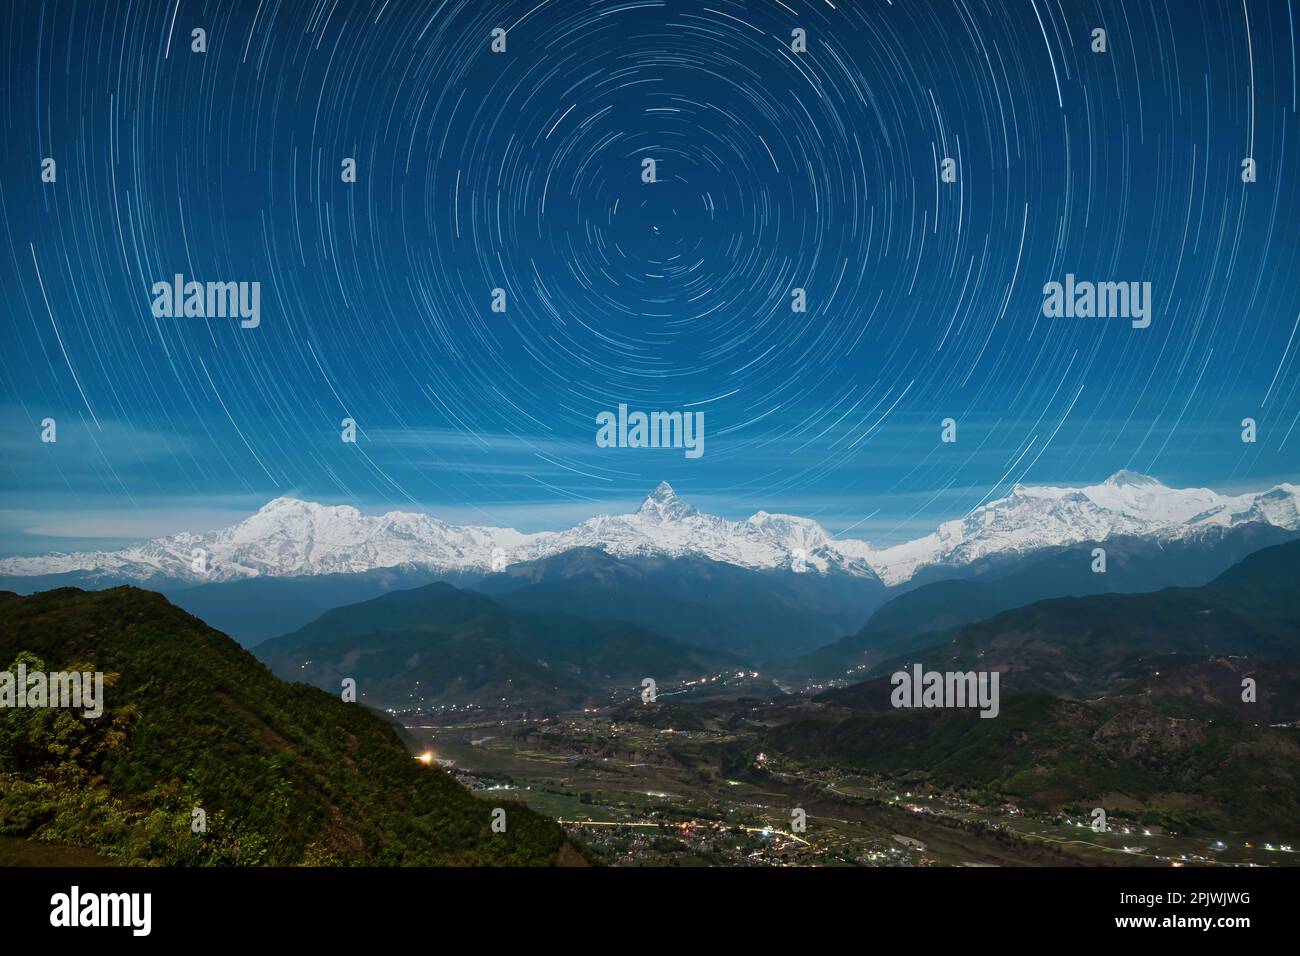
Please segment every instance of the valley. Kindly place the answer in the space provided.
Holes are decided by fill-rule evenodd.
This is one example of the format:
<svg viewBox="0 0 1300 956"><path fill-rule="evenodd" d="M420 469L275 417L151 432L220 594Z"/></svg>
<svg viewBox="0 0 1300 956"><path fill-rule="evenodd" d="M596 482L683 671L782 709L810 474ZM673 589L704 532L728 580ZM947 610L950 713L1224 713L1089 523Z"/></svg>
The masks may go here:
<svg viewBox="0 0 1300 956"><path fill-rule="evenodd" d="M436 722L408 714L403 722L417 750L431 755L482 799L509 796L560 822L572 839L584 845L599 862L619 866L1027 866L1257 866L1300 866L1299 840L1271 842L1171 834L1120 818L1103 833L1093 831L1084 814L1032 813L1011 804L983 805L949 790L915 791L888 777L814 766L780 754L763 752L761 762L737 763L734 753L751 749L756 740L748 729L734 730L717 717L688 722L690 727L659 727L618 718L641 704L624 702L534 721L512 720ZM806 811L806 831L793 832L791 813L796 806Z"/></svg>

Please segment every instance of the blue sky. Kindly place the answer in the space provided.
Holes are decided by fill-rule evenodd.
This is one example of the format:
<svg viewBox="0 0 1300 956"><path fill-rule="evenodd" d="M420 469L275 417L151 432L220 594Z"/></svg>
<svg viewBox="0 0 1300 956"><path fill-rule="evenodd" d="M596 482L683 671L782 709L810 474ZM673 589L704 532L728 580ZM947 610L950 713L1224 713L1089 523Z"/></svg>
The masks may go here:
<svg viewBox="0 0 1300 956"><path fill-rule="evenodd" d="M1300 478L1300 286L1295 37L1292 3L1013 3L889 4L653 3L361 3L323 18L311 3L203 5L24 3L4 10L0 232L0 552L28 553L222 525L282 493L375 510L425 508L452 520L542 528L633 505L661 479L704 508L738 518L761 508L814 515L829 528L884 541L917 534L1018 482L1086 483L1127 466L1178 484L1237 491ZM1045 319L1042 286L1069 273L1096 281L1150 281L1155 302L1150 329L1119 319ZM596 447L594 416L623 402L635 409L704 411L707 452ZM177 273L202 281L260 281L263 319L255 330L225 318L154 318L149 287ZM488 50L492 27L507 27L506 53ZM190 52L191 28L207 30L207 53ZM1242 418L1259 421L1259 441L1240 441ZM58 442L39 442L44 417L58 421ZM357 159L357 182L340 181L341 158ZM958 421L956 444L938 441L945 417ZM807 53L789 50L792 28L807 30ZM356 444L339 440L343 417L358 423ZM1090 51L1095 26L1107 29L1107 53ZM42 158L57 159L57 181L41 182ZM790 311L794 287L807 289L807 312ZM939 180L941 158L955 159L956 182ZM1257 182L1240 181L1245 156L1257 160ZM506 290L506 314L490 311L492 289ZM645 157L657 161L657 182L641 181Z"/></svg>

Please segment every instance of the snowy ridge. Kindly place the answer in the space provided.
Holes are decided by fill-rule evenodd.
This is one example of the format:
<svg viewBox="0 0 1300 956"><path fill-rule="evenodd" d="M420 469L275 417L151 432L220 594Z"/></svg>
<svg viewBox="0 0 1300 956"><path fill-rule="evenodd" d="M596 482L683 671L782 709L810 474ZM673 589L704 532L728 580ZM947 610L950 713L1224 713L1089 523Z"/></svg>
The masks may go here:
<svg viewBox="0 0 1300 956"><path fill-rule="evenodd" d="M701 513L661 483L633 514L595 516L568 530L527 534L506 528L451 525L425 514L397 512L367 517L351 506L331 506L279 497L236 525L204 534L182 533L121 550L0 559L0 575L25 576L83 572L95 578L143 582L164 578L202 583L262 576L293 576L361 572L381 568L411 567L443 571L490 572L495 554L504 554L507 566L584 546L603 549L614 556L697 556L754 569L804 567L813 572L838 572L878 578L888 585L903 583L923 568L935 565L959 566L996 554L1020 554L1044 548L1126 534L1169 541L1256 521L1300 531L1300 487L1285 483L1263 492L1228 497L1206 489L1171 489L1151 477L1122 470L1099 485L1077 488L1017 485L1007 497L987 504L921 538L884 549L856 539L836 540L812 519L761 511L741 522ZM206 556L207 570L194 569L196 549Z"/></svg>
<svg viewBox="0 0 1300 956"><path fill-rule="evenodd" d="M1152 477L1122 470L1098 485L1076 488L1016 485L1009 496L982 506L962 518L941 524L933 534L893 547L868 551L866 557L887 584L901 583L928 565L964 565L988 556L1005 553L1020 554L1044 548L1125 535L1168 541L1195 537L1215 528L1229 528L1252 522L1266 523L1291 530L1300 530L1300 487L1285 483L1261 493L1225 496L1206 489L1171 489ZM842 548L853 543L839 542Z"/></svg>

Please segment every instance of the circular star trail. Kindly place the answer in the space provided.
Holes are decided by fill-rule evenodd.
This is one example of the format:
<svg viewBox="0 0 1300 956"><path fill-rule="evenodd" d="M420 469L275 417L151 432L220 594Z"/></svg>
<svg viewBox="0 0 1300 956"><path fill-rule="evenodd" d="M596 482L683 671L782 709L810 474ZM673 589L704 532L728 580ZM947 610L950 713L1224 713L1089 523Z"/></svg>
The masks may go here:
<svg viewBox="0 0 1300 956"><path fill-rule="evenodd" d="M457 507L490 521L514 506L639 498L662 477L739 512L785 507L845 528L880 510L874 535L960 513L1017 481L1089 481L1126 467L1213 487L1295 477L1300 441L1297 53L1291 0L1232 2L794 2L445 2L268 0L166 3L19 3L3 11L3 219L5 492L19 510L146 510L163 502L258 502L283 492L370 507ZM597 447L595 416L618 408L705 413L706 453ZM262 321L154 316L149 289L177 274L202 282L260 282ZM1095 281L1150 282L1152 320L1044 317L1044 285L1069 275ZM61 423L57 451L37 441L45 416ZM1239 440L1246 417L1259 421L1258 442ZM957 443L939 442L945 418L957 423ZM357 443L340 441L343 419L356 421Z"/></svg>

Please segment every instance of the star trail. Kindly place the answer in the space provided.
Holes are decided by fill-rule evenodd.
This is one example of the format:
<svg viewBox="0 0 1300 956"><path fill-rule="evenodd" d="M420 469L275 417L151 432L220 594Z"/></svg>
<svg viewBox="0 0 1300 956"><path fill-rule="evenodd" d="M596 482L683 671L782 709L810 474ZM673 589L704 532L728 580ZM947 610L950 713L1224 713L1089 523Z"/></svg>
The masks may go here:
<svg viewBox="0 0 1300 956"><path fill-rule="evenodd" d="M0 355L0 543L9 551L48 550L52 538L89 536L112 515L110 536L157 533L149 514L175 514L175 530L202 530L184 515L254 507L281 493L372 509L421 507L481 523L527 525L516 512L592 514L613 502L638 500L661 479L728 515L785 510L879 541L958 515L1021 482L1090 482L1127 467L1182 485L1260 488L1300 472L1300 290L1296 12L1290 0L867 0L412 2L397 0L16 2L0 11L3 351ZM621 405L705 415L707 452L599 446L596 415ZM1044 315L1044 286L1067 279L1150 285L1149 324L1077 314ZM152 288L178 275L200 283L259 283L261 319L154 314ZM41 441L43 420L57 422L57 442ZM956 442L940 441L943 420L955 422ZM1257 422L1256 441L1242 441L1243 419Z"/></svg>

